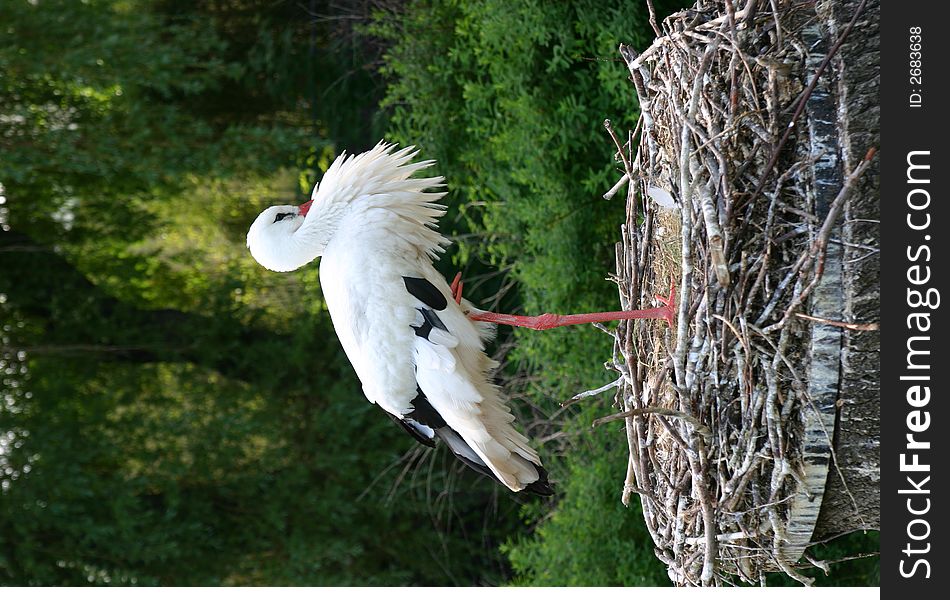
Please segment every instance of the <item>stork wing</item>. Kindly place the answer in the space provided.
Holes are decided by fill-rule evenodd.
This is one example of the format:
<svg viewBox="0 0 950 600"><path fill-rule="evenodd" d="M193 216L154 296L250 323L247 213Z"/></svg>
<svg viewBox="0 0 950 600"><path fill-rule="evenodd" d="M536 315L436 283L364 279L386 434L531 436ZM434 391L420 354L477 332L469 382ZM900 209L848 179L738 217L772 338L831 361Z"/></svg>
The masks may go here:
<svg viewBox="0 0 950 600"><path fill-rule="evenodd" d="M489 381L489 372L498 365L484 354L483 345L485 331L469 320L457 303L446 300L452 296L446 283L433 268L427 277L404 277L407 291L416 299L419 316L413 325L416 335L413 346L417 383L428 404L453 435L432 427L450 446L458 456L474 467L484 466L492 475L511 489L517 491L527 488L540 493L551 493L536 452L530 447L527 438L513 428L514 418L495 385ZM413 418L415 413L411 412L405 416Z"/></svg>

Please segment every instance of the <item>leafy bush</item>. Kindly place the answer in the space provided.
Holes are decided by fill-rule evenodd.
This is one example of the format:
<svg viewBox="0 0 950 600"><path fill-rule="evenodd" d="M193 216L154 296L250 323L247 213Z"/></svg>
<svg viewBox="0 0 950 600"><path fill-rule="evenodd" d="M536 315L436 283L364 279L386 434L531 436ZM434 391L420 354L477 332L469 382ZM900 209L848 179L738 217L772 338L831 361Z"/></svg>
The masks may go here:
<svg viewBox="0 0 950 600"><path fill-rule="evenodd" d="M542 507L525 513L540 522L535 534L518 536L503 547L517 574L512 583L519 585L560 586L661 586L671 583L653 554L653 543L643 524L643 516L635 500L628 509L618 501L626 469L627 456L625 435L615 426L606 426L591 432L588 425L601 409L593 408L583 412L575 420L574 427L586 429L572 449L559 490L562 499L549 515Z"/></svg>
<svg viewBox="0 0 950 600"><path fill-rule="evenodd" d="M0 585L166 584L379 585L492 583L500 578L499 533L517 522L516 505L486 512L499 493L489 481L474 482L445 503L456 472L438 465L427 472L402 455L415 444L362 396L320 300L316 268L283 277L260 269L246 252L244 234L261 206L296 196L299 171L319 168L327 142L313 139L309 108L294 85L294 40L312 32L297 3L265 0L172 1L151 0L3 2L4 39L0 51L0 372ZM425 479L425 487L400 485L404 469ZM445 450L423 455L434 466ZM294 24L293 37L279 29ZM419 490L439 490L434 499Z"/></svg>

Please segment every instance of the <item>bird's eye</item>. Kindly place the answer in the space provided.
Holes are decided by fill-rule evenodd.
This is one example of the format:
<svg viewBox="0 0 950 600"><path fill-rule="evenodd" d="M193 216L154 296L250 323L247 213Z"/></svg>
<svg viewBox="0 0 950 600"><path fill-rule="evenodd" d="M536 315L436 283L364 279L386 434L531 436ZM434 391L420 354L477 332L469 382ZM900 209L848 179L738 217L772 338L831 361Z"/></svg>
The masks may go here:
<svg viewBox="0 0 950 600"><path fill-rule="evenodd" d="M275 223L282 220L283 219L288 217L293 216L293 213L278 213L276 216L274 221Z"/></svg>

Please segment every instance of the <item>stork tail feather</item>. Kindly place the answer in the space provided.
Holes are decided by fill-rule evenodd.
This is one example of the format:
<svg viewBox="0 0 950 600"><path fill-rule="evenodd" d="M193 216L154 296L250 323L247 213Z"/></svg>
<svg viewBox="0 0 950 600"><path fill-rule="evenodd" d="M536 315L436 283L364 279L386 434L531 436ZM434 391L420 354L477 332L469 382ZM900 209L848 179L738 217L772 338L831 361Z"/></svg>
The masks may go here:
<svg viewBox="0 0 950 600"><path fill-rule="evenodd" d="M435 430L436 435L443 441L462 462L474 470L489 477L498 483L502 483L476 452L466 443L458 433L449 427L445 427ZM539 465L532 463L539 475L537 480L525 486L522 491L526 491L537 495L546 496L553 495L554 491L548 480L547 471Z"/></svg>

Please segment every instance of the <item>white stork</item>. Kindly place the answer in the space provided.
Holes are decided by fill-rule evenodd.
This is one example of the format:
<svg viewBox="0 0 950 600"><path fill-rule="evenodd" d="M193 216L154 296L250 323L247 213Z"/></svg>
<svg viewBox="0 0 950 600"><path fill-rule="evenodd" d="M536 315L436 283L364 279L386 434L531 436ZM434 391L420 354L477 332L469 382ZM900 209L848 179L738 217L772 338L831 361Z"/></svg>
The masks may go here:
<svg viewBox="0 0 950 600"><path fill-rule="evenodd" d="M283 272L295 270L321 256L320 281L335 330L369 401L378 405L419 442L433 447L437 436L467 465L514 490L546 495L553 493L539 456L512 424L514 418L489 373L498 366L483 350L494 329L487 321L542 329L568 324L624 318L672 318L671 307L590 315L524 317L479 311L462 298L459 278L450 286L431 263L449 242L437 231L437 219L446 212L437 202L446 192L423 190L442 187L443 177L411 178L416 171L432 165L434 161L411 162L418 151L381 142L371 150L358 155L339 155L304 205L270 206L259 215L248 232L247 244L253 257L265 268Z"/></svg>

